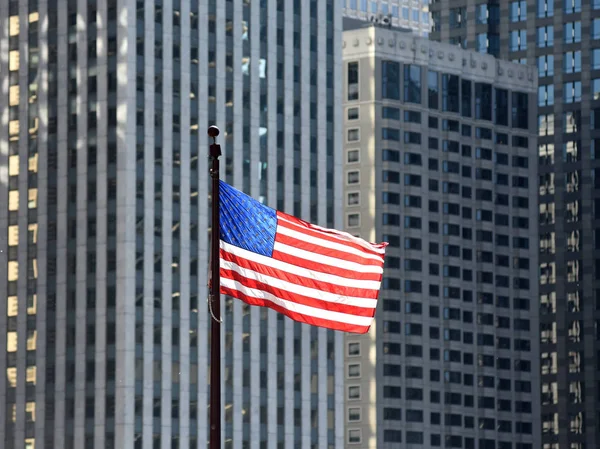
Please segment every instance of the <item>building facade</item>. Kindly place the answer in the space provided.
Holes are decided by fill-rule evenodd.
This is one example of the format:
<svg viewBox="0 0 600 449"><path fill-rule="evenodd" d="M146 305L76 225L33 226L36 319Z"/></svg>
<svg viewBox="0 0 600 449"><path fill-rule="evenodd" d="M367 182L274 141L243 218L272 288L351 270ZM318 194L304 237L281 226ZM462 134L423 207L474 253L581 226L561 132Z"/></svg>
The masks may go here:
<svg viewBox="0 0 600 449"><path fill-rule="evenodd" d="M347 335L345 359L346 391L346 447L381 448L407 447L485 449L534 449L540 447L537 219L536 109L537 75L535 69L375 26L343 32L344 84L344 198L346 230L368 240L389 242L376 322L368 335Z"/></svg>
<svg viewBox="0 0 600 449"><path fill-rule="evenodd" d="M420 35L426 36L430 33L432 24L429 11L429 2L426 0L341 0L343 17L355 19L396 27L400 27L412 30Z"/></svg>
<svg viewBox="0 0 600 449"><path fill-rule="evenodd" d="M0 330L0 433L3 449L205 448L208 438L208 329L207 292L209 211L208 124L221 127L222 178L268 205L323 225L341 227L341 149L340 85L334 81L341 76L341 14L339 1L248 0L179 1L10 0L0 3ZM343 443L343 387L343 336L295 323L276 314L224 298L222 334L223 436L224 448L340 448Z"/></svg>
<svg viewBox="0 0 600 449"><path fill-rule="evenodd" d="M440 18L431 38L444 41L463 39L464 46L485 52L484 42L496 42L493 53L501 58L537 66L539 78L537 112L538 130L540 266L540 312L542 416L543 449L582 449L600 446L600 416L597 411L600 392L600 283L600 228L597 223L600 216L600 169L595 147L600 135L600 86L600 0L548 0L493 2L471 1L456 2L444 0L431 5L435 21ZM454 28L447 26L449 19L458 13L469 18Z"/></svg>

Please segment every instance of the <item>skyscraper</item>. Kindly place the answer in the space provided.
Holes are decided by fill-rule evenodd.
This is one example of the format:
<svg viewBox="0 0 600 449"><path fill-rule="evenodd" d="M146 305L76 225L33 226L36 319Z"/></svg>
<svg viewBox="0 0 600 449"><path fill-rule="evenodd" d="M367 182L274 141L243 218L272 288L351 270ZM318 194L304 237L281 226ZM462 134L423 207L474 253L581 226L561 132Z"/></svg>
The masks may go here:
<svg viewBox="0 0 600 449"><path fill-rule="evenodd" d="M338 1L263 0L153 1L12 0L0 3L0 347L0 432L4 449L203 448L207 440L208 323L206 277L208 270L208 124L221 126L223 179L269 205L326 226L336 226L341 210L341 154L339 104L341 10ZM242 302L224 299L222 332L223 354L223 439L225 448L338 448L343 444L343 400L342 335L294 323L273 312L243 306Z"/></svg>
<svg viewBox="0 0 600 449"><path fill-rule="evenodd" d="M537 180L535 114L537 77L534 69L374 25L344 32L343 43L344 78L344 198L346 230L370 241L387 241L386 264L375 324L369 334L346 336L346 447L381 448L407 447L485 449L531 449L540 448L537 280Z"/></svg>
<svg viewBox="0 0 600 449"><path fill-rule="evenodd" d="M540 330L543 449L582 449L600 446L600 418L597 399L600 393L600 335L597 330L600 326L600 228L597 221L600 216L600 169L596 147L600 132L600 0L552 0L488 2L470 0L461 2L443 0L430 5L436 26L430 38L445 41L462 37L466 47L494 54L498 57L537 66L539 78L537 112L538 130L540 265ZM458 10L470 19L449 27L447 18L455 16Z"/></svg>
<svg viewBox="0 0 600 449"><path fill-rule="evenodd" d="M410 29L421 35L428 35L431 30L431 24L429 10L429 1L423 0L341 0L342 6L342 12L344 17Z"/></svg>

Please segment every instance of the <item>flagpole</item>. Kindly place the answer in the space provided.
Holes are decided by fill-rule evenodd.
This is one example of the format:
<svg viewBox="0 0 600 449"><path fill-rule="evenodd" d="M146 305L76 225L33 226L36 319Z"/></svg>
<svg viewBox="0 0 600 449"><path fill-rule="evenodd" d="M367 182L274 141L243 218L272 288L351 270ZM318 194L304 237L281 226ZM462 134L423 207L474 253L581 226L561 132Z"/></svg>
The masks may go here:
<svg viewBox="0 0 600 449"><path fill-rule="evenodd" d="M210 420L209 449L221 449L221 369L220 325L221 321L220 300L220 256L219 252L220 230L219 195L219 158L221 154L220 146L216 142L216 137L220 134L219 128L213 125L208 128L208 134L213 140L210 149L209 157L211 162L210 173L212 180L212 190L211 203L212 213L211 236L211 275L209 305L209 312L211 316L210 361Z"/></svg>

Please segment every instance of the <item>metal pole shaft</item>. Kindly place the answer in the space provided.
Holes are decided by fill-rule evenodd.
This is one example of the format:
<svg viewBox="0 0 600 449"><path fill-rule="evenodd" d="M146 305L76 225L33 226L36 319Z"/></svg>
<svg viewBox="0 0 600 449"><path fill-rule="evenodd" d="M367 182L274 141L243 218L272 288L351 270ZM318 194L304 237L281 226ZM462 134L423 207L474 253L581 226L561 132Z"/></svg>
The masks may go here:
<svg viewBox="0 0 600 449"><path fill-rule="evenodd" d="M219 189L219 158L221 154L220 145L216 144L216 137L219 133L218 128L211 126L208 131L209 136L213 138L213 142L210 146L210 158L211 162L210 175L212 179L212 200L211 251L211 281L209 303L209 312L211 316L210 369L210 449L221 449L221 374L220 319L221 315L220 298L220 256L219 252L220 230Z"/></svg>

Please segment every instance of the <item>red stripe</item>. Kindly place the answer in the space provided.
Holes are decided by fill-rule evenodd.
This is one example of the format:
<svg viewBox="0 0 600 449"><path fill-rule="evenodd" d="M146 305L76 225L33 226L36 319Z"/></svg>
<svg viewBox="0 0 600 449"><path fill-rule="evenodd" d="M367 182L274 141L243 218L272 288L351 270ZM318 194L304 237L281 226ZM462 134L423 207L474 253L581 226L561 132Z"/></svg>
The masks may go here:
<svg viewBox="0 0 600 449"><path fill-rule="evenodd" d="M318 255L316 261L304 259L300 257L288 254L280 251L274 250L271 258L322 273L338 276L351 279L368 280L381 282L382 277L382 273L365 273L343 268L336 267L324 264L318 261Z"/></svg>
<svg viewBox="0 0 600 449"><path fill-rule="evenodd" d="M383 264L383 259L375 260L367 258L354 254L335 249L329 248L282 234L278 232L275 237L275 242L281 243L287 245L313 253L334 258L352 262L364 265L381 267Z"/></svg>
<svg viewBox="0 0 600 449"><path fill-rule="evenodd" d="M264 291L284 300L311 307L334 312L338 312L356 316L368 317L373 318L375 313L375 308L369 307L367 308L347 305L342 303L324 301L316 298L298 294L274 287L254 279L248 278L234 271L221 268L220 273L222 278L235 280L244 286L250 288Z"/></svg>
<svg viewBox="0 0 600 449"><path fill-rule="evenodd" d="M345 245L359 250L363 252L375 255L383 259L383 254L353 241L345 235L340 235L337 231L329 230L315 229L311 224L307 222L287 214L277 211L277 215L290 221L278 220L278 225L290 229L318 238ZM386 244L376 244L365 242L368 245L374 248L385 248Z"/></svg>
<svg viewBox="0 0 600 449"><path fill-rule="evenodd" d="M322 281L318 281L312 278L297 275L240 257L221 249L220 256L224 260L235 263L241 267L255 271L259 273L291 283L300 285L318 290L343 296L371 299L377 299L379 290L342 286Z"/></svg>
<svg viewBox="0 0 600 449"><path fill-rule="evenodd" d="M266 300L261 299L248 296L241 292L230 288L221 286L221 293L225 294L243 301L251 305L266 307L270 308L296 321L307 324L320 327L347 332L363 334L368 332L370 327L343 323L314 317L292 312L285 308Z"/></svg>

